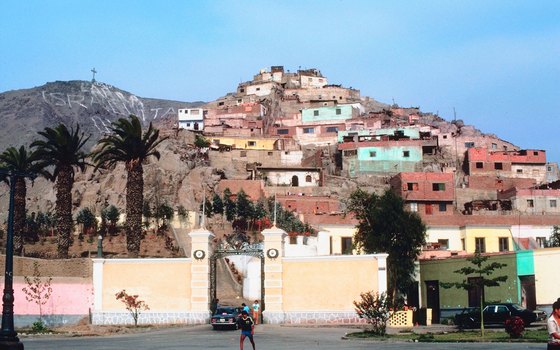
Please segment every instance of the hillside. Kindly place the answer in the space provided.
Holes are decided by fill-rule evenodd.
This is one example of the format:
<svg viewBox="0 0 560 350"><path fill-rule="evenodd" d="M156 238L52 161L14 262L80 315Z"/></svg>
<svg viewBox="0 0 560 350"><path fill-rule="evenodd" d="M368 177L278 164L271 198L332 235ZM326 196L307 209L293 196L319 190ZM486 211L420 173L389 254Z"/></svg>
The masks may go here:
<svg viewBox="0 0 560 350"><path fill-rule="evenodd" d="M90 147L104 133L108 131L108 125L119 118L134 114L140 117L146 125L151 121L161 123L176 119L177 109L199 106L203 102L196 102L192 103L140 97L107 84L97 82L93 83L85 81L57 81L33 88L0 93L0 116L3 126L0 130L0 149L4 149L9 146L17 146L29 144L36 136L37 131L42 130L46 127L52 127L62 122L68 125L74 125L78 122L86 134L91 134L91 138L88 144Z"/></svg>

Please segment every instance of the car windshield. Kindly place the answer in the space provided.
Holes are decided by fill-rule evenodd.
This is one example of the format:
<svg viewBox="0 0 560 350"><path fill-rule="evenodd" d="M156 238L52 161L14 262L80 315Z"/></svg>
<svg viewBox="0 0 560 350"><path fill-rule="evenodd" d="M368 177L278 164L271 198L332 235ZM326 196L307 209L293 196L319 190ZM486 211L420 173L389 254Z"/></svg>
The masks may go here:
<svg viewBox="0 0 560 350"><path fill-rule="evenodd" d="M524 308L517 304L512 304L511 306L515 309L519 311L523 311L524 309Z"/></svg>
<svg viewBox="0 0 560 350"><path fill-rule="evenodd" d="M236 309L233 307L227 307L229 308L222 307L217 309L216 314L221 315L232 314L236 313Z"/></svg>

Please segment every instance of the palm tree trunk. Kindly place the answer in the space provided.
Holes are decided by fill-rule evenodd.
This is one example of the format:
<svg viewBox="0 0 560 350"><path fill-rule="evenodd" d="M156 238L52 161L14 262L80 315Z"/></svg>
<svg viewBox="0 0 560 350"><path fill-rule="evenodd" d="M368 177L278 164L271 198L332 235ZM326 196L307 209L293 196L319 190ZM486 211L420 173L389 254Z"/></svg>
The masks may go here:
<svg viewBox="0 0 560 350"><path fill-rule="evenodd" d="M142 220L143 198L143 168L141 162L136 162L128 167L126 190L126 223L127 249L129 257L133 258L138 257L140 251L140 247L142 236Z"/></svg>
<svg viewBox="0 0 560 350"><path fill-rule="evenodd" d="M71 191L73 186L72 171L71 167L67 166L61 168L57 177L56 188L57 192L56 197L56 204L55 204L57 220L58 247L58 256L63 259L68 258L68 253L71 240L71 236L73 224L72 213L72 195Z"/></svg>
<svg viewBox="0 0 560 350"><path fill-rule="evenodd" d="M13 245L15 255L21 255L23 250L23 242L26 217L26 185L24 177L16 177L15 182L14 207L14 235L13 239L14 247Z"/></svg>

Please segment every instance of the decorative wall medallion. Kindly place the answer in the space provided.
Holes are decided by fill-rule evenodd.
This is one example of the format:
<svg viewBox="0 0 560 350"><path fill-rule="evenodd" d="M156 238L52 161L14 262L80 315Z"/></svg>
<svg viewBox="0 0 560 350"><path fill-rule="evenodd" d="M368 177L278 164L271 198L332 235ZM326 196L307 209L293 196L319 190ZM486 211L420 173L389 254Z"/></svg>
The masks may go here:
<svg viewBox="0 0 560 350"><path fill-rule="evenodd" d="M274 249L269 249L267 250L267 254L268 258L274 259L278 257L279 253L279 251L278 250L273 248Z"/></svg>
<svg viewBox="0 0 560 350"><path fill-rule="evenodd" d="M195 251L194 251L193 255L195 259L200 260L204 259L205 255L205 252L202 250L197 250Z"/></svg>

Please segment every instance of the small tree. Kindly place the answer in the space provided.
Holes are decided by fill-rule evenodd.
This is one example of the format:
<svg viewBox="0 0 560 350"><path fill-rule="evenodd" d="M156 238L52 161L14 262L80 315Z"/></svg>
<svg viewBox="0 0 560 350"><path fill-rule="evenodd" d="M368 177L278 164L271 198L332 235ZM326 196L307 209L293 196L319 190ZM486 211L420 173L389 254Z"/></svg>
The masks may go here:
<svg viewBox="0 0 560 350"><path fill-rule="evenodd" d="M133 318L135 327L137 326L138 322L139 315L141 314L141 311L149 310L149 308L145 301L139 300L139 295L129 295L124 288L123 290L115 294L117 300L119 300L124 303L126 308L129 312Z"/></svg>
<svg viewBox="0 0 560 350"><path fill-rule="evenodd" d="M386 332L387 321L390 316L389 311L389 303L385 293L380 294L376 292L370 291L359 294L362 300L353 302L356 312L360 318L366 319L366 320L372 327L371 332L379 336L384 336Z"/></svg>
<svg viewBox="0 0 560 350"><path fill-rule="evenodd" d="M219 214L219 215L223 214L224 209L224 205L222 200L218 194L216 193L215 192L212 198L212 209L214 214Z"/></svg>
<svg viewBox="0 0 560 350"><path fill-rule="evenodd" d="M103 217L110 223L108 229L108 233L111 235L115 235L117 230L116 231L118 220L119 222L120 214L119 209L115 206L114 205L110 205L102 211L102 217Z"/></svg>
<svg viewBox="0 0 560 350"><path fill-rule="evenodd" d="M549 247L560 247L560 226L555 225L552 230L551 235L546 243L546 246Z"/></svg>
<svg viewBox="0 0 560 350"><path fill-rule="evenodd" d="M493 275L495 269L496 270L504 267L508 265L506 264L495 262L485 264L488 259L488 256L483 256L477 251L474 256L466 259L469 262L475 267L467 266L453 272L466 276L465 277L462 282L441 282L440 285L444 288L448 289L454 287L459 289L470 290L474 289L480 291L480 323L481 335L484 336L484 319L483 310L485 302L484 297L484 287L498 287L503 282L507 281L508 276L506 275L491 278L488 276ZM468 278L469 275L473 275L477 278Z"/></svg>
<svg viewBox="0 0 560 350"><path fill-rule="evenodd" d="M198 148L206 148L210 146L210 141L203 136L196 134L195 136L195 140L194 145Z"/></svg>
<svg viewBox="0 0 560 350"><path fill-rule="evenodd" d="M163 224L166 225L173 219L174 215L174 211L172 207L168 204L166 203L162 203L157 209L157 217L163 220Z"/></svg>
<svg viewBox="0 0 560 350"><path fill-rule="evenodd" d="M77 223L82 225L82 230L81 235L88 233L90 229L96 227L97 223L95 216L91 210L91 209L87 208L87 207L80 210L77 215L76 220Z"/></svg>
<svg viewBox="0 0 560 350"><path fill-rule="evenodd" d="M232 222L235 218L236 214L236 206L235 202L231 199L232 195L232 194L229 188L226 188L223 193L223 197L224 213L228 222Z"/></svg>
<svg viewBox="0 0 560 350"><path fill-rule="evenodd" d="M177 214L179 218L179 220L181 224L185 224L188 221L189 215L188 211L186 209L183 205L179 205L177 208Z"/></svg>
<svg viewBox="0 0 560 350"><path fill-rule="evenodd" d="M52 283L52 277L43 278L39 269L39 262L33 262L33 277L25 276L23 277L28 287L23 287L22 290L25 293L27 301L36 303L39 307L39 320L33 324L33 329L39 331L46 330L42 318L42 306L47 303L52 294L51 281Z"/></svg>

